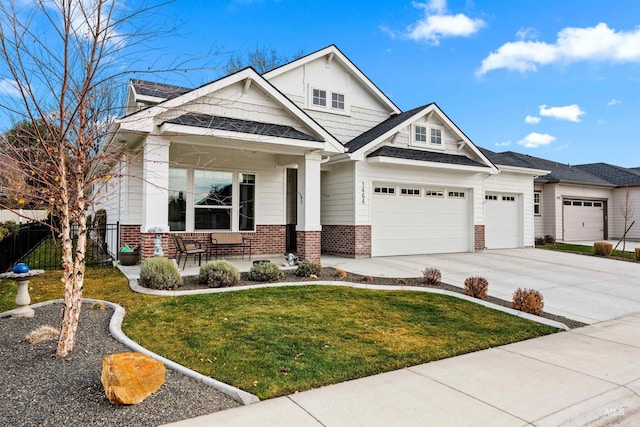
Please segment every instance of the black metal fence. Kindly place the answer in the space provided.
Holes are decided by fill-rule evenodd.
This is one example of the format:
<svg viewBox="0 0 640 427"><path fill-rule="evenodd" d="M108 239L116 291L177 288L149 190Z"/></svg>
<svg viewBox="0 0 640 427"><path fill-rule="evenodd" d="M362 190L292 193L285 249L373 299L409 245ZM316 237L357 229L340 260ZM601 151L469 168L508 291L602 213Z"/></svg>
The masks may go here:
<svg viewBox="0 0 640 427"><path fill-rule="evenodd" d="M24 262L32 269L57 269L61 267L62 247L62 240L48 226L37 223L21 225L19 232L0 241L0 271L9 270L16 262ZM109 249L119 247L119 223L89 228L87 236L87 244L85 257L86 265L102 265L111 263L113 259ZM77 242L77 225L73 225L71 231L71 236L73 240L74 249Z"/></svg>

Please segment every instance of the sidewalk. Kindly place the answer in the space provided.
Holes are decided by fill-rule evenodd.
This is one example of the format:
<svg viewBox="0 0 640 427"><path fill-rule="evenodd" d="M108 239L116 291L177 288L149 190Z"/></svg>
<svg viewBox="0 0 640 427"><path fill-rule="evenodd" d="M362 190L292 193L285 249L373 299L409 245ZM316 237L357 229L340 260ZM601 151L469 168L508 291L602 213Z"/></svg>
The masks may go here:
<svg viewBox="0 0 640 427"><path fill-rule="evenodd" d="M611 425L636 426L640 414L640 315L632 315L552 335L356 380L291 395L171 424L171 426L425 426L475 425L506 426Z"/></svg>

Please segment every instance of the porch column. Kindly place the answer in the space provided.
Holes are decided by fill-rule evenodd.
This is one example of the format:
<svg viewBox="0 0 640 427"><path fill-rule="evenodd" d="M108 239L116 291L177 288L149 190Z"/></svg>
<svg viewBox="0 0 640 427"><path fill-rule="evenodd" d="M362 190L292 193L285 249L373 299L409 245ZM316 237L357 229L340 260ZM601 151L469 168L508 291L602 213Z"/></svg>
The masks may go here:
<svg viewBox="0 0 640 427"><path fill-rule="evenodd" d="M142 211L141 242L143 258L153 255L152 236L157 232L168 231L168 197L169 175L169 141L157 135L148 135L145 142L143 152L143 172ZM163 248L165 254L168 248ZM149 232L151 236L146 235Z"/></svg>
<svg viewBox="0 0 640 427"><path fill-rule="evenodd" d="M314 152L305 154L303 162L299 162L298 167L298 193L297 225L296 230L298 257L303 260L307 260L320 263L321 243L320 202L320 172L321 154Z"/></svg>

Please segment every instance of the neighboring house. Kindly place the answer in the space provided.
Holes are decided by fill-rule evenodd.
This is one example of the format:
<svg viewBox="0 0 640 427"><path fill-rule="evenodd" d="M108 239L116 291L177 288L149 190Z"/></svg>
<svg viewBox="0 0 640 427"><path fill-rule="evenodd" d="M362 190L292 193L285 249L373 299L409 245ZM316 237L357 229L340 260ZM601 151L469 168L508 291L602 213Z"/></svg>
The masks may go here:
<svg viewBox="0 0 640 427"><path fill-rule="evenodd" d="M116 122L112 139L127 148L113 176L124 176L110 181L101 205L108 211L108 220L121 222L121 243L142 246L142 257L152 256L154 234L161 234L165 253L172 256L175 252L171 235L175 232L206 243L211 232L238 232L253 240L253 254L276 254L295 249L300 258L319 261L321 251L355 257L473 251L477 249L525 247L534 245L534 178L550 171L543 167L494 161L458 128L434 102L403 112L336 47L332 45L262 75L249 68L192 89L132 79L129 90L127 115Z"/></svg>
<svg viewBox="0 0 640 427"><path fill-rule="evenodd" d="M577 165L567 165L523 154L512 152L494 153L487 150L483 150L491 160L498 164L507 164L549 170L549 174L536 178L535 183L534 201L535 235L541 237L549 235L560 241L575 241L613 239L620 239L625 232L624 225L623 208L628 207L629 226L632 221L640 219L640 173L638 169L624 168L604 163ZM626 237L632 239L640 239L640 223L633 226ZM629 196L627 205L627 191Z"/></svg>

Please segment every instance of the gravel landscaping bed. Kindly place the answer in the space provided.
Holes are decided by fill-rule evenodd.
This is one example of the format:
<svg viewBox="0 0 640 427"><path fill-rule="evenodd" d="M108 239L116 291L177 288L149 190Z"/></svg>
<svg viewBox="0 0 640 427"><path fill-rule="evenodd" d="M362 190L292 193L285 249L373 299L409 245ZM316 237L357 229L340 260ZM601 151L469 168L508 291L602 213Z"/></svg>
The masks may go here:
<svg viewBox="0 0 640 427"><path fill-rule="evenodd" d="M63 359L54 357L57 341L46 341L32 346L25 338L26 334L43 325L49 325L59 328L62 305L54 304L35 309L35 317L30 319L0 318L0 426L154 426L206 414L241 405L229 397L211 387L168 369L166 373L166 382L160 389L138 405L112 405L106 397L100 379L103 356L132 350L115 340L107 330L113 311L92 309L90 304L84 304L80 319L76 347L73 353Z"/></svg>

